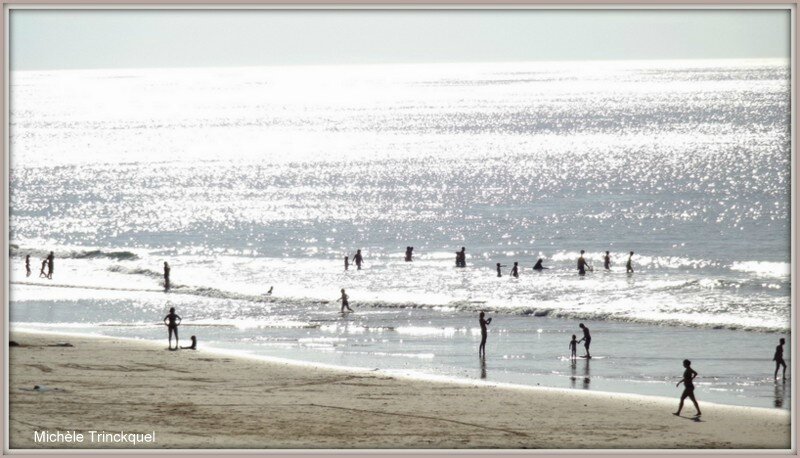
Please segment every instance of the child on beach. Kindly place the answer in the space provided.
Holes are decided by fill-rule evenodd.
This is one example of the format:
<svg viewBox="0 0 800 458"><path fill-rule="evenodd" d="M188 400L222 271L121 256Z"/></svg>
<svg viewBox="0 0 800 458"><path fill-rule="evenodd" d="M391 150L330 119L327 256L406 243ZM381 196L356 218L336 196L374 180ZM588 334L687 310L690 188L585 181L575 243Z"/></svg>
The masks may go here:
<svg viewBox="0 0 800 458"><path fill-rule="evenodd" d="M479 346L479 357L485 358L485 348L487 337L487 326L492 322L492 318L487 319L489 320L484 319L485 313L481 310L479 317L479 322L481 330L481 342Z"/></svg>
<svg viewBox="0 0 800 458"><path fill-rule="evenodd" d="M175 336L176 344L175 349L178 350L178 333L177 329L183 319L175 313L175 308L171 307L168 315L163 319L164 323L168 326L169 340L169 349L172 350L171 343L173 332Z"/></svg>
<svg viewBox="0 0 800 458"><path fill-rule="evenodd" d="M511 271L511 275L515 278L517 278L519 277L518 266L518 262L514 262L514 264Z"/></svg>
<svg viewBox="0 0 800 458"><path fill-rule="evenodd" d="M685 388L681 396L678 411L673 414L679 416L684 404L684 400L689 397L693 403L697 411L695 416L697 417L701 416L701 412L694 395L694 390L693 379L699 374L690 367L691 362L688 360L684 360L683 365L685 369L682 380L677 383L676 387L683 383Z"/></svg>
<svg viewBox="0 0 800 458"><path fill-rule="evenodd" d="M496 264L497 277L502 277L501 267L507 267L504 265L502 265L499 263Z"/></svg>
<svg viewBox="0 0 800 458"><path fill-rule="evenodd" d="M777 381L777 376L779 368L783 365L782 377L784 381L786 378L785 374L787 366L783 358L783 347L785 343L785 338L780 338L779 344L776 348L775 353L772 360L776 362L774 377Z"/></svg>
<svg viewBox="0 0 800 458"><path fill-rule="evenodd" d="M363 262L363 258L361 253L361 249L358 249L356 254L353 256L353 260L357 267L357 270L361 270L361 266Z"/></svg>
<svg viewBox="0 0 800 458"><path fill-rule="evenodd" d="M349 258L350 257L346 256L344 258L344 268L346 272L349 268Z"/></svg>
<svg viewBox="0 0 800 458"><path fill-rule="evenodd" d="M577 359L577 346L578 342L576 338L576 335L572 335L572 339L569 344L570 352L570 359Z"/></svg>
<svg viewBox="0 0 800 458"><path fill-rule="evenodd" d="M197 342L195 334L190 337L191 342L192 342L190 346L183 346L179 348L184 349L196 350Z"/></svg>
<svg viewBox="0 0 800 458"><path fill-rule="evenodd" d="M344 313L345 309L345 307L348 311L352 312L353 311L349 306L349 300L348 302L349 296L345 293L345 289L341 289L341 298L337 300L342 302L341 313Z"/></svg>
<svg viewBox="0 0 800 458"><path fill-rule="evenodd" d="M634 254L633 250L629 252L629 257L627 261L626 267L627 273L633 273L634 271L632 265L632 257Z"/></svg>
<svg viewBox="0 0 800 458"><path fill-rule="evenodd" d="M26 277L28 277L31 275L30 260L30 255L26 255L25 261L26 273Z"/></svg>
<svg viewBox="0 0 800 458"><path fill-rule="evenodd" d="M46 277L47 277L46 269L48 264L48 259L46 258L42 260L42 261L39 278Z"/></svg>
<svg viewBox="0 0 800 458"><path fill-rule="evenodd" d="M606 270L610 270L610 266L611 262L610 257L610 252L608 251L605 252L604 261L604 269Z"/></svg>

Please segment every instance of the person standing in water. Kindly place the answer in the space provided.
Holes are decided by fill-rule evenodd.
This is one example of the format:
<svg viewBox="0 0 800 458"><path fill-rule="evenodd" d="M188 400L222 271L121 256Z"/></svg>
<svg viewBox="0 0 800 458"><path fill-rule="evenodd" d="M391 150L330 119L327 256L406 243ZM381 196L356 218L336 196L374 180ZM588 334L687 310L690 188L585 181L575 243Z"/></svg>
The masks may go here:
<svg viewBox="0 0 800 458"><path fill-rule="evenodd" d="M539 258L533 268L535 270L539 271L547 269L550 269L542 265L543 261L543 259L541 258Z"/></svg>
<svg viewBox="0 0 800 458"><path fill-rule="evenodd" d="M787 366L783 358L783 347L785 343L785 338L781 338L778 345L775 350L775 353L773 357L773 361L775 361L776 365L775 369L774 378L777 380L778 371L781 366L783 366L782 379L785 380L786 378L785 374Z"/></svg>
<svg viewBox="0 0 800 458"><path fill-rule="evenodd" d="M353 260L357 267L357 270L361 270L361 266L363 262L363 258L361 253L361 249L358 249L356 254L353 256Z"/></svg>
<svg viewBox="0 0 800 458"><path fill-rule="evenodd" d="M344 268L346 272L349 268L349 258L350 257L346 256L344 258Z"/></svg>
<svg viewBox="0 0 800 458"><path fill-rule="evenodd" d="M580 256L578 259L577 263L577 267L579 275L585 275L586 271L588 265L584 257L585 250L581 250L580 252Z"/></svg>
<svg viewBox="0 0 800 458"><path fill-rule="evenodd" d="M582 329L584 337L576 343L584 342L584 346L586 351L585 359L591 359L590 350L591 336L588 328L582 323L580 323L579 326Z"/></svg>
<svg viewBox="0 0 800 458"><path fill-rule="evenodd" d="M487 337L487 327L491 322L493 318L485 319L485 313L481 310L479 317L479 322L481 330L481 342L479 346L479 357L485 358L485 348Z"/></svg>
<svg viewBox="0 0 800 458"><path fill-rule="evenodd" d="M274 286L271 286L267 292L266 294L267 296L271 296L273 292Z"/></svg>
<svg viewBox="0 0 800 458"><path fill-rule="evenodd" d="M507 267L504 265L502 265L499 263L496 264L497 278L502 277L501 267Z"/></svg>
<svg viewBox="0 0 800 458"><path fill-rule="evenodd" d="M171 269L168 263L164 262L163 270L164 274L164 286L166 292L170 289L170 273Z"/></svg>
<svg viewBox="0 0 800 458"><path fill-rule="evenodd" d="M456 267L466 267L466 260L465 247L462 246L461 251L457 252L456 253Z"/></svg>
<svg viewBox="0 0 800 458"><path fill-rule="evenodd" d="M345 293L345 289L341 289L341 296L338 300L342 302L341 313L344 313L346 307L346 309L351 312L353 311L349 306L349 296Z"/></svg>
<svg viewBox="0 0 800 458"><path fill-rule="evenodd" d="M679 416L684 404L684 400L689 396L695 407L697 412L695 416L697 417L701 416L701 411L694 395L694 389L693 380L699 374L690 367L691 361L687 359L682 362L685 369L682 380L677 383L676 387L683 383L684 385L684 390L681 396L678 411L673 414Z"/></svg>
<svg viewBox="0 0 800 458"><path fill-rule="evenodd" d="M634 271L632 265L632 257L634 254L633 250L629 252L629 257L627 261L626 267L627 273L633 273Z"/></svg>
<svg viewBox="0 0 800 458"><path fill-rule="evenodd" d="M604 269L606 270L610 270L610 266L611 262L610 257L610 252L608 251L606 251L604 257Z"/></svg>
<svg viewBox="0 0 800 458"><path fill-rule="evenodd" d="M514 264L511 271L511 275L515 278L518 278L519 276L518 266L518 262L514 262Z"/></svg>
<svg viewBox="0 0 800 458"><path fill-rule="evenodd" d="M578 342L576 338L576 335L572 335L572 338L569 344L570 352L570 359L573 359L571 360L577 359L577 344Z"/></svg>
<svg viewBox="0 0 800 458"><path fill-rule="evenodd" d="M174 333L176 342L175 350L179 349L178 338L178 327L183 319L175 313L175 308L171 307L168 315L164 318L163 322L168 326L169 340L169 349L172 350L171 342L173 333Z"/></svg>
<svg viewBox="0 0 800 458"><path fill-rule="evenodd" d="M409 247L406 248L405 259L406 262L412 262L413 260L413 250L414 248L409 246Z"/></svg>
<svg viewBox="0 0 800 458"><path fill-rule="evenodd" d="M54 270L54 254L52 250L47 257L47 277L48 279L52 279L53 274Z"/></svg>
<svg viewBox="0 0 800 458"><path fill-rule="evenodd" d="M26 273L26 277L28 277L31 275L30 260L30 255L26 255L25 261Z"/></svg>

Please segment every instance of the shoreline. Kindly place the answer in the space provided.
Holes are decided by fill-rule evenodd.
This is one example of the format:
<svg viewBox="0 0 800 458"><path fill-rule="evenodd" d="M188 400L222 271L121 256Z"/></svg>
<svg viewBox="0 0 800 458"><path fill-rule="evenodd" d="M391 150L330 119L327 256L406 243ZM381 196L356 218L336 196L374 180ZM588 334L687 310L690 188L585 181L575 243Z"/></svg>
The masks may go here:
<svg viewBox="0 0 800 458"><path fill-rule="evenodd" d="M704 416L692 422L693 407L686 404L682 419L671 415L679 399L486 382L459 383L453 380L422 379L392 373L276 360L217 349L169 352L155 341L57 333L11 331L11 338L23 346L10 348L10 447L15 448L50 448L54 444L35 444L32 431L57 429L156 432L156 443L136 446L152 448L576 448L789 448L791 439L790 412L701 402ZM106 444L63 444L55 447L110 447ZM41 392L31 390L36 383L53 389ZM74 347L46 346L68 340Z"/></svg>

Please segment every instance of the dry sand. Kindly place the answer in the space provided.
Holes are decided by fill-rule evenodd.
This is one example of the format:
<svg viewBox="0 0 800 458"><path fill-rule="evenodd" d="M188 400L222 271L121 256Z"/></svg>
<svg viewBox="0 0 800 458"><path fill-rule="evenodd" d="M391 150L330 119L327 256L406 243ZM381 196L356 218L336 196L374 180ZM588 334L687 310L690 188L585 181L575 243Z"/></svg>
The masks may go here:
<svg viewBox="0 0 800 458"><path fill-rule="evenodd" d="M687 418L672 416L678 400L567 390L475 386L404 379L373 373L309 367L226 356L198 350L167 351L164 345L126 340L24 333L12 333L11 339L22 345L10 348L10 448L93 447L122 448L126 445L92 444L35 444L34 431L155 432L157 442L140 447L173 448L578 448L790 448L790 415L786 411L715 405L701 402L704 417L698 422L687 417L695 412L692 406L685 406ZM36 385L46 385L51 391L26 391ZM73 347L47 346L68 341Z"/></svg>

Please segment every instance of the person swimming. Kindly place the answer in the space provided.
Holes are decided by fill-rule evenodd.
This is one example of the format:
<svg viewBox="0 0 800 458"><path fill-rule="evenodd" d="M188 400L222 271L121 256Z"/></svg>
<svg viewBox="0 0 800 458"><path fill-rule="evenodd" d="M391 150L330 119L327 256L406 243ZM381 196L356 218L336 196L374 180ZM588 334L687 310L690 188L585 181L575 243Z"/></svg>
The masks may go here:
<svg viewBox="0 0 800 458"><path fill-rule="evenodd" d="M361 267L363 262L363 258L361 253L361 249L358 249L356 254L353 257L353 261L356 265L357 266L357 270L361 270Z"/></svg>
<svg viewBox="0 0 800 458"><path fill-rule="evenodd" d="M604 261L604 269L606 270L610 270L610 266L611 262L610 257L610 252L608 251L605 252Z"/></svg>
<svg viewBox="0 0 800 458"><path fill-rule="evenodd" d="M633 250L629 252L629 257L627 261L626 267L627 273L633 273L634 271L632 265L632 257L634 254Z"/></svg>
<svg viewBox="0 0 800 458"><path fill-rule="evenodd" d="M535 270L539 271L547 269L550 269L542 265L543 261L543 259L541 258L539 258L533 268Z"/></svg>
<svg viewBox="0 0 800 458"><path fill-rule="evenodd" d="M175 336L176 344L175 349L178 349L178 327L183 319L175 313L175 308L171 307L168 315L164 318L163 322L168 326L169 342L169 349L172 350L171 340L173 333Z"/></svg>
<svg viewBox="0 0 800 458"><path fill-rule="evenodd" d="M406 246L405 261L406 262L412 262L413 260L413 250L414 248L410 246L408 246L407 248Z"/></svg>
<svg viewBox="0 0 800 458"><path fill-rule="evenodd" d="M26 255L25 261L26 273L26 277L29 277L31 274L30 259L30 255Z"/></svg>
<svg viewBox="0 0 800 458"><path fill-rule="evenodd" d="M196 350L197 342L195 334L190 337L191 343L191 345L189 346L182 346L179 348L184 349Z"/></svg>
<svg viewBox="0 0 800 458"><path fill-rule="evenodd" d="M482 310L479 315L479 323L481 330L481 342L479 346L479 357L485 357L485 348L487 337L488 332L487 327L491 322L493 318L488 318L488 320L484 319L485 314Z"/></svg>
<svg viewBox="0 0 800 458"><path fill-rule="evenodd" d="M781 365L783 368L782 377L784 381L786 378L786 370L787 366L784 360L783 355L783 347L785 343L785 338L780 338L778 347L776 347L773 359L776 363L774 375L774 379L778 380L777 379L778 372Z"/></svg>
<svg viewBox="0 0 800 458"><path fill-rule="evenodd" d="M519 276L518 266L518 262L514 262L513 266L511 270L511 274L514 278L518 278Z"/></svg>
<svg viewBox="0 0 800 458"><path fill-rule="evenodd" d="M585 275L587 268L588 265L584 257L585 250L581 250L580 252L580 256L578 259L577 263L577 267L579 275Z"/></svg>
<svg viewBox="0 0 800 458"><path fill-rule="evenodd" d="M683 383L684 385L684 390L681 396L678 411L673 414L679 416L684 404L684 400L689 396L695 407L697 412L695 416L698 417L702 415L697 401L694 395L694 389L693 380L699 374L690 367L691 361L687 359L682 362L685 369L682 380L677 383L676 387Z"/></svg>
<svg viewBox="0 0 800 458"><path fill-rule="evenodd" d="M591 336L588 328L582 323L580 323L579 326L582 329L584 337L576 343L584 342L584 346L586 351L585 359L591 359L590 350Z"/></svg>
<svg viewBox="0 0 800 458"><path fill-rule="evenodd" d="M504 265L502 265L499 263L496 264L497 277L502 277L502 273L501 268L503 267L507 267Z"/></svg>
<svg viewBox="0 0 800 458"><path fill-rule="evenodd" d="M341 297L337 300L342 302L341 313L344 313L345 309L345 308L350 312L354 311L349 307L349 296L345 293L345 289L341 289Z"/></svg>
<svg viewBox="0 0 800 458"><path fill-rule="evenodd" d="M168 263L164 262L163 270L164 284L165 291L168 291L170 288L170 275L171 269Z"/></svg>

